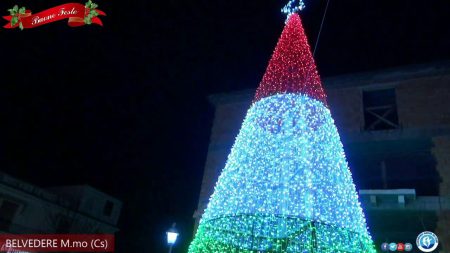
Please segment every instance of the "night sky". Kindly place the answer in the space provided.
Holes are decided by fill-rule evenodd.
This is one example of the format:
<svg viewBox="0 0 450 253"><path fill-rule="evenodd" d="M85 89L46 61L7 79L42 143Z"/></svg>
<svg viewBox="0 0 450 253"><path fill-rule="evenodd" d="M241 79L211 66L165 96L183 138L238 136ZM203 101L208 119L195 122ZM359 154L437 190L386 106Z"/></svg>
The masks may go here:
<svg viewBox="0 0 450 253"><path fill-rule="evenodd" d="M173 252L184 252L192 235L193 213L196 208L214 110L207 100L207 94L257 88L286 19L279 11L287 1L226 0L154 1L96 1L108 16L102 18L105 27L93 26L71 28L63 21L24 31L0 29L0 44L2 55L0 89L0 170L41 187L77 184L88 184L123 201L124 206L119 224L121 231L117 236L118 252L165 252L165 230L175 221L181 233L181 242ZM450 60L450 2L446 0L420 1L415 0L351 1L331 1L316 54L318 69L323 77L406 65ZM311 46L315 44L326 1L306 0L307 8L301 14ZM2 15L8 15L6 10L16 4L36 12L70 1L22 1L5 0L0 3Z"/></svg>

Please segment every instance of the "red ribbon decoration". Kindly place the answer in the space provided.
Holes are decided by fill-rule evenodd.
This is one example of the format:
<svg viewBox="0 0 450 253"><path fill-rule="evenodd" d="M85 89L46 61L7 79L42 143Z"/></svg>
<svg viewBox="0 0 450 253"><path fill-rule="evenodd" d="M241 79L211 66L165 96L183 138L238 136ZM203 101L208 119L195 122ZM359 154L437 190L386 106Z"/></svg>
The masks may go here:
<svg viewBox="0 0 450 253"><path fill-rule="evenodd" d="M43 11L36 14L31 14L31 10L26 10L26 14L19 14L19 22L13 26L11 26L12 15L2 17L10 23L2 26L9 29L18 27L21 21L24 29L29 28L34 28L46 24L54 22L65 19L69 19L67 24L72 27L82 26L85 25L84 19L88 14L90 10L83 5L78 3L69 3L61 5ZM103 26L102 21L97 17L92 17L92 23L98 25ZM105 12L95 9L99 15L106 16Z"/></svg>

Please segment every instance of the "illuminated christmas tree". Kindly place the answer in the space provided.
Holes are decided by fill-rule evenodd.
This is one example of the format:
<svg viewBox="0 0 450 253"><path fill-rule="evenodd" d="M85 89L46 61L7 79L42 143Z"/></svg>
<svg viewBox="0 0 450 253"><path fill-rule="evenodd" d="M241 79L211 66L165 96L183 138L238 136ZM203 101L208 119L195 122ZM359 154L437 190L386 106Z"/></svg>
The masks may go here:
<svg viewBox="0 0 450 253"><path fill-rule="evenodd" d="M284 252L289 253L300 252L335 253L339 252L366 253L376 252L366 226L366 223L338 133L326 102L326 97L298 14L290 14L283 32L264 76L249 110L202 218L196 235L189 248L189 253L206 252L222 253L231 252Z"/></svg>

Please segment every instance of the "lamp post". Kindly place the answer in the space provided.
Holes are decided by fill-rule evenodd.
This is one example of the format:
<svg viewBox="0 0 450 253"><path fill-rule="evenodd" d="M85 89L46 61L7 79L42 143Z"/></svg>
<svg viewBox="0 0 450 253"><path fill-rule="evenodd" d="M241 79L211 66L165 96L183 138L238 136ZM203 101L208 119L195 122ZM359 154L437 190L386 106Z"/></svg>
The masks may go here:
<svg viewBox="0 0 450 253"><path fill-rule="evenodd" d="M167 236L167 242L169 246L169 253L172 253L172 248L176 241L179 234L176 228L175 229L176 223L173 223L171 228L166 232Z"/></svg>

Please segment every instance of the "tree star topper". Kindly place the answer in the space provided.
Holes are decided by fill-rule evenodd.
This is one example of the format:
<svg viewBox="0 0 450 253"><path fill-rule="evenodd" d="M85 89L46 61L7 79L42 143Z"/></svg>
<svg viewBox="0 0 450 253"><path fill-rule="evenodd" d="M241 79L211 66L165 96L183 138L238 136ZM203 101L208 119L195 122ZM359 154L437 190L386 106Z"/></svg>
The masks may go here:
<svg viewBox="0 0 450 253"><path fill-rule="evenodd" d="M287 15L287 21L292 14L302 10L305 8L305 4L304 4L303 0L298 0L298 3L296 4L297 1L295 0L290 0L287 5L282 8L281 12Z"/></svg>

